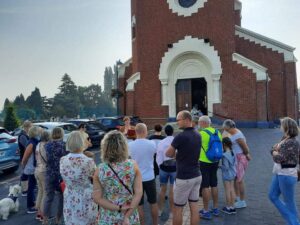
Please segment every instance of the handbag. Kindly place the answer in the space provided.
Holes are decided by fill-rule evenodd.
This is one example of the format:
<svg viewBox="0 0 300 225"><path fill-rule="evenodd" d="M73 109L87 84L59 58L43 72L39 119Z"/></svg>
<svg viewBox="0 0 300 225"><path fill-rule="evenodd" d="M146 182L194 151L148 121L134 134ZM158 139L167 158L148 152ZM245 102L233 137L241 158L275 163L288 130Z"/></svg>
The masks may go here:
<svg viewBox="0 0 300 225"><path fill-rule="evenodd" d="M62 182L61 180L59 184L61 192L64 193L64 191L66 187L66 185L64 181L62 179Z"/></svg>
<svg viewBox="0 0 300 225"><path fill-rule="evenodd" d="M108 165L110 169L111 169L118 179L121 184L125 187L128 192L132 195L132 192L129 188L120 178L116 172L109 163Z"/></svg>

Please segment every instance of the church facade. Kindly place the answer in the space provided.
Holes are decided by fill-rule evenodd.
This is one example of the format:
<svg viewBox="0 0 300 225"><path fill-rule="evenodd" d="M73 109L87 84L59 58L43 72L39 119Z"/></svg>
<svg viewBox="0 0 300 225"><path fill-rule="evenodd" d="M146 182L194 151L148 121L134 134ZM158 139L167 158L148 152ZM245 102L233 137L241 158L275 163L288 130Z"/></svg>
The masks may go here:
<svg viewBox="0 0 300 225"><path fill-rule="evenodd" d="M286 115L298 120L298 101L296 67L295 48L241 27L241 18L242 4L237 0L131 0L132 58L120 66L118 72L119 77L118 84L119 90L123 92L123 97L119 99L119 106L123 115L137 115L148 124L175 120L177 112L184 109L191 110L194 105L205 114L220 122L227 118L231 118L241 125L252 127L267 127Z"/></svg>

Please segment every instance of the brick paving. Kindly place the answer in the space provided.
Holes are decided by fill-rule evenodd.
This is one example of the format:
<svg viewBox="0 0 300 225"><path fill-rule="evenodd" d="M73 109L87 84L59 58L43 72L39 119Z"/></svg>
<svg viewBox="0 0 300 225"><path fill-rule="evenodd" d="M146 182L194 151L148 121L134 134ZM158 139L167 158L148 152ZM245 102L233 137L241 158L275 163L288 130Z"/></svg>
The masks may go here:
<svg viewBox="0 0 300 225"><path fill-rule="evenodd" d="M285 224L278 212L268 199L268 192L270 183L272 176L272 170L273 162L270 155L271 146L279 140L282 134L279 129L244 129L242 130L246 137L251 151L252 159L249 165L245 179L246 185L247 202L248 206L247 208L238 210L236 215L228 215L222 214L218 217L215 217L211 220L201 220L200 225L281 225ZM221 175L220 171L218 172L219 182L219 208L223 207L225 201L223 185L220 179ZM184 220L183 225L189 224L189 212L188 207L185 207L184 212ZM296 199L298 210L300 207L300 182L296 189ZM161 224L170 225L172 224L172 220L170 219L166 221L161 221ZM202 208L202 198L199 202L200 208Z"/></svg>

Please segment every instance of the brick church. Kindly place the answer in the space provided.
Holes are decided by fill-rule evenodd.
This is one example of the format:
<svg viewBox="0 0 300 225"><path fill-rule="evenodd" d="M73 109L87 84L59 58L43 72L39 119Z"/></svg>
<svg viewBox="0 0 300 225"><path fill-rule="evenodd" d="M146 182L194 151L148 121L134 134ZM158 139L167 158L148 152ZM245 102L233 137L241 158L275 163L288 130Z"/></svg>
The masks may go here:
<svg viewBox="0 0 300 225"><path fill-rule="evenodd" d="M296 70L296 59L293 52L295 48L270 38L241 27L241 17L242 5L240 1L234 0L131 0L132 57L119 67L119 79L118 86L124 95L119 101L119 106L123 115L138 115L148 124L175 120L177 112L184 109L191 110L193 106L197 106L203 113L209 115L217 122L230 118L236 121L240 126L255 127L268 127L277 122L279 118L286 116L298 119L298 102Z"/></svg>

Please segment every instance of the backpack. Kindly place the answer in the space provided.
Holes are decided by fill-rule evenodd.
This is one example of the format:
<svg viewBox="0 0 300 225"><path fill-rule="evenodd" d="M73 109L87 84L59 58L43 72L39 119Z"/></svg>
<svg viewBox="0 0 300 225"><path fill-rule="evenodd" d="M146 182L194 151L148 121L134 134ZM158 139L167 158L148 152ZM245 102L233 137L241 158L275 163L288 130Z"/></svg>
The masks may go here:
<svg viewBox="0 0 300 225"><path fill-rule="evenodd" d="M207 133L210 136L209 141L208 148L206 152L205 152L208 159L213 162L217 162L218 161L222 158L223 154L223 149L221 140L219 136L218 135L218 130L216 129L214 133L213 133L208 130L204 129L203 131Z"/></svg>

